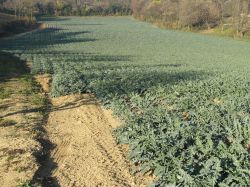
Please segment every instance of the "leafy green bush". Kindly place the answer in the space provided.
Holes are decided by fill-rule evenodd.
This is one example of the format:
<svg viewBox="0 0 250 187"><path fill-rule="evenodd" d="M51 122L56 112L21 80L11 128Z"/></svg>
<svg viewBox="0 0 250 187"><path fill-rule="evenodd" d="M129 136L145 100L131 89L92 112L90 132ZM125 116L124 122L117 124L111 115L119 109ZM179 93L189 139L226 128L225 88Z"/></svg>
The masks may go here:
<svg viewBox="0 0 250 187"><path fill-rule="evenodd" d="M133 161L141 166L140 171L145 172L152 172L157 177L156 186L165 186L169 184L184 186L248 186L250 174L249 171L250 165L249 161L250 141L250 99L249 95L250 83L239 85L235 80L229 80L219 87L220 83L219 79L218 82L214 81L203 82L199 81L186 86L182 84L168 89L156 88L148 92L143 97L136 94L129 96L129 100L122 102L115 111L119 111L121 116L126 116L126 124L118 131L120 143L129 143L131 146L131 152L130 157ZM122 105L126 105L129 109L126 114ZM224 92L224 94L218 98L218 93Z"/></svg>
<svg viewBox="0 0 250 187"><path fill-rule="evenodd" d="M80 74L76 72L70 71L66 71L68 72L63 72L59 73L54 76L53 75L52 90L52 95L53 97L70 94L73 93L80 93L84 91L86 86L86 82L83 76Z"/></svg>

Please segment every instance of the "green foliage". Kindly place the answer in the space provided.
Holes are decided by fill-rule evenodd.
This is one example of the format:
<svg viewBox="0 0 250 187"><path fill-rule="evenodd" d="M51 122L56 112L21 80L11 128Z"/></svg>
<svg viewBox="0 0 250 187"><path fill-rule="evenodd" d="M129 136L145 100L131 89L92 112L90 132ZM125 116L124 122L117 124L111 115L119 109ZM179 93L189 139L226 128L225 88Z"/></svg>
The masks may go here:
<svg viewBox="0 0 250 187"><path fill-rule="evenodd" d="M22 182L18 187L31 187L30 182L31 181L24 181L26 182Z"/></svg>
<svg viewBox="0 0 250 187"><path fill-rule="evenodd" d="M128 18L98 18L63 18L43 20L50 28L0 43L0 48L32 61L34 73L53 73L52 95L56 96L79 92L92 92L118 115L124 121L124 125L116 130L119 143L130 143L130 160L140 165L140 172L151 172L157 177L152 186L165 186L169 185L178 186L249 186L250 168L249 160L250 136L250 63L250 47L248 43L222 38L205 36L196 34L165 30L153 27L149 24L135 21Z"/></svg>
<svg viewBox="0 0 250 187"><path fill-rule="evenodd" d="M72 5L68 4L67 4L63 6L61 10L61 15L63 16L72 15L72 8L73 10Z"/></svg>
<svg viewBox="0 0 250 187"><path fill-rule="evenodd" d="M238 84L238 80L229 79L223 83L227 86L221 86L220 79L207 82L199 81L192 83L187 86L183 84L166 89L158 88L149 91L144 97L137 94L131 96L129 102L124 103L130 106L129 114L125 114L127 123L118 131L120 143L129 143L132 145L130 158L136 163L140 164L142 171L153 170L154 174L160 178L156 183L160 186L164 186L168 184L177 184L181 186L211 186L224 185L231 186L234 182L238 186L242 186L249 185L249 164L247 164L250 157L249 152L250 128L250 116L249 114L250 102L249 94L250 84ZM219 93L225 93L220 95L221 99L212 99L217 97ZM123 114L123 110L116 109Z"/></svg>
<svg viewBox="0 0 250 187"><path fill-rule="evenodd" d="M0 87L0 99L4 99L9 98L12 93L12 91L1 86Z"/></svg>
<svg viewBox="0 0 250 187"><path fill-rule="evenodd" d="M84 91L86 86L86 82L84 78L84 76L79 73L75 72L68 71L66 72L58 73L53 77L53 81L52 86L53 84L52 91L52 96L58 96L65 95L73 93L80 93Z"/></svg>

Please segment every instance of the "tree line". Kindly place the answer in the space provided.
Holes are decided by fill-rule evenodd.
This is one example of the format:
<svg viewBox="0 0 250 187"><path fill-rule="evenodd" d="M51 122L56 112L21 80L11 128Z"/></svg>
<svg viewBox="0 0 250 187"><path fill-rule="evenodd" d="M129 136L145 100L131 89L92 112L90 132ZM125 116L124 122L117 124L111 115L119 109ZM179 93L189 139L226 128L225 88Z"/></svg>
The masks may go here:
<svg viewBox="0 0 250 187"><path fill-rule="evenodd" d="M3 12L10 13L21 17L25 16L31 18L32 18L34 14L37 15L61 16L81 16L100 15L102 16L107 15L127 15L131 14L130 0L45 0L41 1L37 0L0 0L0 9Z"/></svg>
<svg viewBox="0 0 250 187"><path fill-rule="evenodd" d="M165 27L177 29L210 29L218 26L222 31L229 29L236 35L242 37L250 31L250 0L45 0L41 1L37 0L0 0L0 11L2 11L16 15L18 17L28 17L30 20L35 15L66 16L84 16L99 15L103 16L108 15L128 15L132 14L137 18L145 21L156 22L164 25Z"/></svg>
<svg viewBox="0 0 250 187"><path fill-rule="evenodd" d="M163 23L166 27L179 29L183 28L192 29L209 29L215 27L220 27L222 31L227 28L234 30L236 35L243 37L250 29L250 0L132 0L131 4L131 8L133 12L134 16L140 19L155 22L159 22Z"/></svg>

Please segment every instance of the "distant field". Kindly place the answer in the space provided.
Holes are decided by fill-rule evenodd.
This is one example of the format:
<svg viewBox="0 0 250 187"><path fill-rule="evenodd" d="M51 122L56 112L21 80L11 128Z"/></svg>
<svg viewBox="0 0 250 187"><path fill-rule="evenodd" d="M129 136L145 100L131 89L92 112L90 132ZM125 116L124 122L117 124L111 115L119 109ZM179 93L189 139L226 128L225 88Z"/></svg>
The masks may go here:
<svg viewBox="0 0 250 187"><path fill-rule="evenodd" d="M119 17L63 18L42 20L49 28L0 42L0 49L33 62L32 73L53 73L52 91L51 96L57 96L80 92L92 92L118 115L124 122L124 126L117 131L119 143L129 143L131 147L130 159L141 166L141 172L150 172L157 176L155 186L163 186L167 184L175 184L181 186L250 186L250 168L250 60L250 44L246 42L236 41L229 39L162 29L157 28L147 23L136 21L129 17Z"/></svg>

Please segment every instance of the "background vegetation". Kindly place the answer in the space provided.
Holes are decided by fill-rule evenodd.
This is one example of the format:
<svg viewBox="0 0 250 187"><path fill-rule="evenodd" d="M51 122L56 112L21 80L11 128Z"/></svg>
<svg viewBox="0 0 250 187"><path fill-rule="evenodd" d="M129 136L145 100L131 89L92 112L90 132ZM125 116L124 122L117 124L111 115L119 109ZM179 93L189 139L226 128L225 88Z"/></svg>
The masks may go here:
<svg viewBox="0 0 250 187"><path fill-rule="evenodd" d="M219 30L220 33L226 35L244 37L250 30L250 0L184 0L133 0L131 5L134 16L140 19L158 23L158 24L169 28L190 30L205 29L209 29L217 27L217 34Z"/></svg>
<svg viewBox="0 0 250 187"><path fill-rule="evenodd" d="M103 1L95 0L47 0L43 1L33 0L2 0L2 11L9 12L18 16L26 16L31 17L35 14L40 15L71 16L80 16L101 15L126 15L131 14L130 4L130 0L101 0Z"/></svg>
<svg viewBox="0 0 250 187"><path fill-rule="evenodd" d="M248 37L250 29L250 0L101 0L47 0L43 1L33 0L0 0L0 10L3 12L10 13L19 17L26 17L31 20L35 14L35 16L47 15L54 16L86 16L99 15L103 16L108 15L130 15L132 14L138 19L151 22L156 23L160 26L169 28L187 30L208 30L211 32L205 32L220 35L224 35L234 37Z"/></svg>

